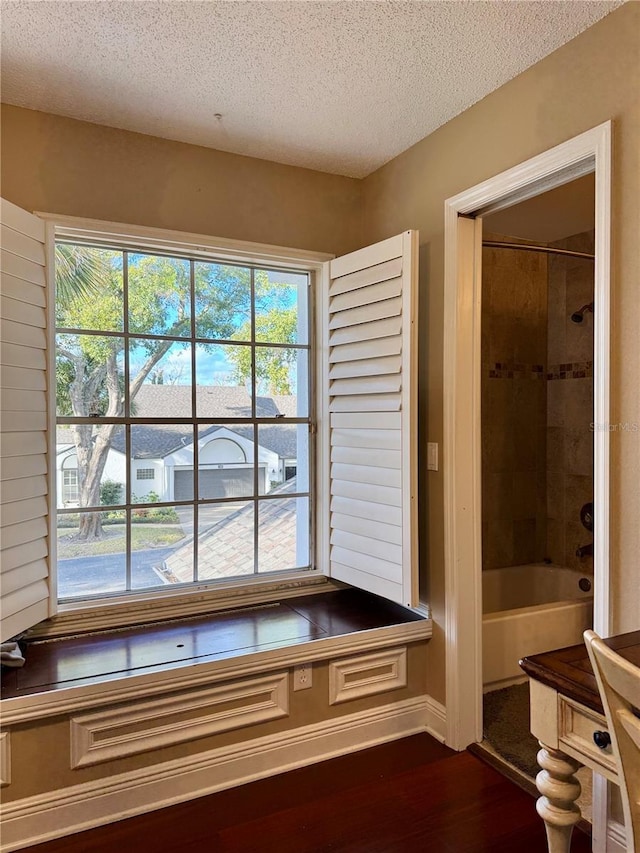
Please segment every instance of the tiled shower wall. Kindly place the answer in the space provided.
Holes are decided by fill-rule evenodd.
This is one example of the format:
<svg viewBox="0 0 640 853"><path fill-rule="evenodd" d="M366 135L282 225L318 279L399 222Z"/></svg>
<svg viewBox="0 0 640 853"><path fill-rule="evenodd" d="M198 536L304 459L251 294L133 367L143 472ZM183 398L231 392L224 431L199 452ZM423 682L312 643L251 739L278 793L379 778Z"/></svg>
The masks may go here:
<svg viewBox="0 0 640 853"><path fill-rule="evenodd" d="M545 385L547 350L547 254L484 247L483 251L481 402L482 422L482 506L483 570L543 560L545 555L546 537L546 400ZM485 239L507 240L503 236L484 234Z"/></svg>
<svg viewBox="0 0 640 853"><path fill-rule="evenodd" d="M593 436L591 424L593 420L593 314L587 312L581 325L570 321L571 314L594 300L594 264L592 260L549 255L549 276L547 374L547 553L553 563L576 569L593 570L593 557L578 558L575 549L593 541L593 537L580 523L580 508L593 499ZM594 230L567 238L551 245L564 249L594 253Z"/></svg>
<svg viewBox="0 0 640 853"><path fill-rule="evenodd" d="M484 247L483 251L481 404L482 408L482 500L483 570L551 559L554 564L589 569L593 559L576 557L576 548L593 540L580 524L580 509L593 495L592 423L593 397L593 315L587 314L582 325L571 323L569 315L593 299L593 261L544 254ZM593 253L593 231L556 242L554 246ZM497 235L485 234L484 238L526 243Z"/></svg>

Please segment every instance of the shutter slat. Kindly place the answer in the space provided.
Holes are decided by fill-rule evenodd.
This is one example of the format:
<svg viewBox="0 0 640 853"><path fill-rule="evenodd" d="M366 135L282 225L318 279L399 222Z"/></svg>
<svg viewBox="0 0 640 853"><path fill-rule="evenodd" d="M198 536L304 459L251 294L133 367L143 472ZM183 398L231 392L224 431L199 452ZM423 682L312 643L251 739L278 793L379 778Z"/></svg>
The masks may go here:
<svg viewBox="0 0 640 853"><path fill-rule="evenodd" d="M370 448L377 449L383 449L393 451L401 449L401 438L398 431L391 430L359 429L360 430L350 429L334 428L332 435L332 443L334 447Z"/></svg>
<svg viewBox="0 0 640 853"><path fill-rule="evenodd" d="M399 276L388 280L382 280L378 283L356 290L350 290L331 297L330 309L332 313L341 311L401 296L402 280ZM398 272L401 272L401 259L398 259Z"/></svg>
<svg viewBox="0 0 640 853"><path fill-rule="evenodd" d="M47 426L47 416L45 412L25 411L27 412L2 411L2 432L14 432L46 430Z"/></svg>
<svg viewBox="0 0 640 853"><path fill-rule="evenodd" d="M41 347L37 348L9 343L3 341L0 345L0 365L11 365L21 367L37 369L44 371L46 368L46 356Z"/></svg>
<svg viewBox="0 0 640 853"><path fill-rule="evenodd" d="M24 500L8 502L2 506L2 512L0 518L0 527L4 527L25 521L41 517L46 517L48 509L46 498L42 496Z"/></svg>
<svg viewBox="0 0 640 853"><path fill-rule="evenodd" d="M338 546L331 546L331 560L360 570L366 572L373 573L382 578L393 582L398 578L398 564L377 558L368 554L364 554Z"/></svg>
<svg viewBox="0 0 640 853"><path fill-rule="evenodd" d="M340 547L396 564L400 564L402 559L402 549L401 544L394 544L364 536L341 530L334 527L331 536L331 544Z"/></svg>
<svg viewBox="0 0 640 853"><path fill-rule="evenodd" d="M2 529L2 549L23 545L34 541L47 535L47 524L45 518L38 518L38 519L21 522L17 524L11 525Z"/></svg>
<svg viewBox="0 0 640 853"><path fill-rule="evenodd" d="M8 639L16 636L26 629L26 626L32 626L46 619L49 615L49 606L48 597L37 601L23 610L14 612L10 603L4 603L4 596L2 602L8 615L2 617L2 637Z"/></svg>
<svg viewBox="0 0 640 853"><path fill-rule="evenodd" d="M8 594L3 593L1 598L0 619L3 623L10 617L14 614L28 609L39 603L46 602L48 598L48 586L46 580L40 580L17 589L13 592ZM3 636L6 636L6 625L3 624Z"/></svg>
<svg viewBox="0 0 640 853"><path fill-rule="evenodd" d="M372 394L385 394L398 393L401 389L401 378L399 374L391 374L393 375L370 376L363 377L338 379L330 383L329 396L357 395Z"/></svg>
<svg viewBox="0 0 640 853"><path fill-rule="evenodd" d="M375 574L362 571L352 566L345 566L332 560L331 569L332 578L369 591L376 595L395 601L403 601L403 589L402 584L384 579Z"/></svg>
<svg viewBox="0 0 640 853"><path fill-rule="evenodd" d="M31 284L23 280L4 273L2 280L2 295L31 305L36 305L42 307L46 307L46 290L40 286Z"/></svg>
<svg viewBox="0 0 640 853"><path fill-rule="evenodd" d="M3 595L12 593L16 591L22 586L30 585L47 578L48 574L48 568L45 560L40 560L25 566L22 566L18 569L2 573L2 591Z"/></svg>
<svg viewBox="0 0 640 853"><path fill-rule="evenodd" d="M0 226L0 239L3 249L25 259L30 260L44 268L45 262L44 244L42 240L35 239L2 223Z"/></svg>
<svg viewBox="0 0 640 853"><path fill-rule="evenodd" d="M356 362L359 360L367 360L375 357L399 355L402 350L402 341L400 336L396 336L379 339L377 345L373 352L369 341L355 342L357 343L333 346L329 355L329 364L335 364L345 362Z"/></svg>
<svg viewBox="0 0 640 853"><path fill-rule="evenodd" d="M46 474L47 470L47 461L43 453L37 455L18 457L10 457L3 460L0 469L0 480L4 481L28 478L42 474Z"/></svg>
<svg viewBox="0 0 640 853"><path fill-rule="evenodd" d="M6 549L2 548L1 551L2 556L1 563L3 572L12 570L46 557L48 553L47 545L44 539Z"/></svg>
<svg viewBox="0 0 640 853"><path fill-rule="evenodd" d="M384 449L372 449L357 447L343 447L334 445L331 452L331 462L354 465L370 466L400 470L402 462L402 455L400 451L392 451Z"/></svg>
<svg viewBox="0 0 640 853"><path fill-rule="evenodd" d="M375 347L378 338L398 336L402 333L402 318L398 316L359 325L331 331L329 338L329 346L335 346L363 341L371 343L370 358L378 353Z"/></svg>
<svg viewBox="0 0 640 853"><path fill-rule="evenodd" d="M345 515L334 512L332 516L332 529L348 532L400 546L402 543L402 534L401 527L398 525L383 523L350 515Z"/></svg>
<svg viewBox="0 0 640 853"><path fill-rule="evenodd" d="M4 198L0 200L0 219L2 224L43 243L45 242L45 224L43 220L26 211Z"/></svg>
<svg viewBox="0 0 640 853"><path fill-rule="evenodd" d="M3 507L7 502L11 502L23 500L34 497L46 496L48 492L46 476L38 476L19 480L5 481L7 482L0 481L0 503Z"/></svg>
<svg viewBox="0 0 640 853"><path fill-rule="evenodd" d="M36 391L42 391L46 390L46 381L43 371L26 368L18 367L3 366L0 372L0 386L4 388L25 389Z"/></svg>
<svg viewBox="0 0 640 853"><path fill-rule="evenodd" d="M2 583L0 607L3 642L49 616L52 609L49 594L47 478L48 468L47 430L48 426L46 332L46 228L41 220L5 200L0 200L0 342L0 411L0 504L1 528L0 539Z"/></svg>
<svg viewBox="0 0 640 853"><path fill-rule="evenodd" d="M402 257L397 258L373 266L358 270L348 275L334 278L330 286L329 294L332 299L345 292L353 291L395 278L400 276L402 269Z"/></svg>
<svg viewBox="0 0 640 853"><path fill-rule="evenodd" d="M400 395L396 394L389 394L387 395L370 395L343 397L334 397L331 402L329 408L330 412L334 413L347 412L378 412L399 411L401 407L401 402Z"/></svg>
<svg viewBox="0 0 640 853"><path fill-rule="evenodd" d="M332 429L366 429L374 425L378 429L393 430L400 431L402 423L402 416L398 413L381 413L375 417L375 425L369 415L358 413L336 413L331 416L331 425Z"/></svg>
<svg viewBox="0 0 640 853"><path fill-rule="evenodd" d="M351 465L340 463L333 463L331 466L331 475L334 481L344 481L354 483L362 483L399 488L401 487L401 470L392 468L377 468L372 466L358 465Z"/></svg>
<svg viewBox="0 0 640 853"><path fill-rule="evenodd" d="M402 523L402 512L401 508L387 505L374 503L366 500L358 500L348 497L334 495L331 500L331 511L336 515L348 516L379 523L384 523L400 527Z"/></svg>
<svg viewBox="0 0 640 853"><path fill-rule="evenodd" d="M0 319L0 338L3 342L41 349L46 349L46 337L43 329L33 326L26 325L12 320Z"/></svg>
<svg viewBox="0 0 640 853"><path fill-rule="evenodd" d="M0 302L0 318L44 329L46 325L46 316L44 308L11 298L8 298L4 293Z"/></svg>
<svg viewBox="0 0 640 853"><path fill-rule="evenodd" d="M347 310L341 311L333 315L329 325L330 329L346 328L372 322L386 318L395 317L400 316L402 309L402 299L399 297L392 299L388 299L384 301Z"/></svg>
<svg viewBox="0 0 640 853"><path fill-rule="evenodd" d="M47 453L46 439L42 431L34 431L36 432L8 433L4 433L0 434L0 457L10 457L24 455L26 456L30 455Z"/></svg>
<svg viewBox="0 0 640 853"><path fill-rule="evenodd" d="M3 249L0 253L0 271L40 286L45 287L46 283L46 279L44 267L38 264L7 251Z"/></svg>
<svg viewBox="0 0 640 853"><path fill-rule="evenodd" d="M19 412L46 412L46 394L43 392L38 392L8 388L2 388L1 397L1 405L3 410Z"/></svg>
<svg viewBox="0 0 640 853"><path fill-rule="evenodd" d="M382 358L365 359L344 363L334 364L329 373L330 380L342 378L360 377L367 376L400 373L401 369L401 359L399 355Z"/></svg>
<svg viewBox="0 0 640 853"><path fill-rule="evenodd" d="M402 508L402 495L400 489L383 486L375 486L367 483L353 482L334 480L331 485L331 494L336 496L350 498L360 501L371 502L375 504L383 504L393 507Z"/></svg>
<svg viewBox="0 0 640 853"><path fill-rule="evenodd" d="M347 255L335 259L330 262L330 270L331 278L334 279L375 266L396 258L401 258L403 254L403 244L402 235L397 235L365 248L357 250Z"/></svg>

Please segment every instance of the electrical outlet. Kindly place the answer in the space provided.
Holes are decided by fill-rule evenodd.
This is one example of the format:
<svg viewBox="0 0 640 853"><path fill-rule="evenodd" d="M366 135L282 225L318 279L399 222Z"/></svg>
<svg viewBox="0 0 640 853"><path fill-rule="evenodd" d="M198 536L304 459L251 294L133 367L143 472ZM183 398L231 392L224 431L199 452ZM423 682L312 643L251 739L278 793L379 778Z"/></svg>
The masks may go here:
<svg viewBox="0 0 640 853"><path fill-rule="evenodd" d="M301 664L293 667L293 690L296 691L311 688L312 686L312 664Z"/></svg>

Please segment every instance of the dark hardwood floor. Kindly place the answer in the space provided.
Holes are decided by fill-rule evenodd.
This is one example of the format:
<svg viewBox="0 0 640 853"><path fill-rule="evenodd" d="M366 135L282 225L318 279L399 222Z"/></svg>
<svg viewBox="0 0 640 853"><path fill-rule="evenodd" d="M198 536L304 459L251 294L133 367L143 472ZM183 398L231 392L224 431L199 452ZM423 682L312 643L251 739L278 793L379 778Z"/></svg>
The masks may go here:
<svg viewBox="0 0 640 853"><path fill-rule="evenodd" d="M29 848L29 853L239 853L410 853L546 853L544 826L536 812L533 798L469 752L456 754L426 735L418 735L171 807ZM590 838L574 829L571 853L586 853L591 850Z"/></svg>

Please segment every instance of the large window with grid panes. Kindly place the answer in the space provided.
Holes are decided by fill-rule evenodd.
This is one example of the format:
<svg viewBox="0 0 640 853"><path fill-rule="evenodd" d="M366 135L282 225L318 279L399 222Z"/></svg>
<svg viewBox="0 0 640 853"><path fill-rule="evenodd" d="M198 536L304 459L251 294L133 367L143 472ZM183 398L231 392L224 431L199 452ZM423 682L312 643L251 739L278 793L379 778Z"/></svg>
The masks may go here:
<svg viewBox="0 0 640 853"><path fill-rule="evenodd" d="M131 248L60 240L55 247L55 323L57 582L60 602L115 596L307 569L312 565L313 478L310 467L312 435L312 349L309 271Z"/></svg>

